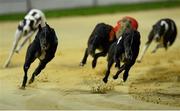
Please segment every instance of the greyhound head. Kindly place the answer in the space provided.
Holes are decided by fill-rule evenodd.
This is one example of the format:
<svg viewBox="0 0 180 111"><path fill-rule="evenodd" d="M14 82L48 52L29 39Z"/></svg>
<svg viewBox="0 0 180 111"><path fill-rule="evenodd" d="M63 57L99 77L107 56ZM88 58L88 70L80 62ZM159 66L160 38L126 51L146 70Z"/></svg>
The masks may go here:
<svg viewBox="0 0 180 111"><path fill-rule="evenodd" d="M52 33L52 31L50 30L52 30L49 26L47 23L45 27L41 27L41 25L39 25L39 37L40 45L42 50L47 50L49 45L48 40L49 40Z"/></svg>
<svg viewBox="0 0 180 111"><path fill-rule="evenodd" d="M133 58L133 51L132 50L134 49L134 45L133 45L135 38L134 39L135 35L135 31L133 29L131 30L127 30L122 36L122 38L124 38L123 44L124 46L125 56L126 60L131 61Z"/></svg>
<svg viewBox="0 0 180 111"><path fill-rule="evenodd" d="M21 26L23 26L23 29L24 35L27 35L30 31L34 29L34 20L30 19L24 19L22 23L21 22Z"/></svg>
<svg viewBox="0 0 180 111"><path fill-rule="evenodd" d="M165 21L161 21L159 22L154 25L153 26L152 33L153 31L154 38L156 41L160 41L160 39L168 29L168 25Z"/></svg>

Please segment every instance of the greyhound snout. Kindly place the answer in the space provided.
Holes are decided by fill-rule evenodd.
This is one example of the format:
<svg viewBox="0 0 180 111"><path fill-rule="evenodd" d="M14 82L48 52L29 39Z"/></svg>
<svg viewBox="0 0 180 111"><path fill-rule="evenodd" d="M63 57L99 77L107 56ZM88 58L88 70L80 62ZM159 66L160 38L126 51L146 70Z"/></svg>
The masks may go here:
<svg viewBox="0 0 180 111"><path fill-rule="evenodd" d="M27 35L28 31L26 30L24 30L24 35Z"/></svg>
<svg viewBox="0 0 180 111"><path fill-rule="evenodd" d="M157 42L158 40L159 42L160 38L159 34L155 34L154 38Z"/></svg>

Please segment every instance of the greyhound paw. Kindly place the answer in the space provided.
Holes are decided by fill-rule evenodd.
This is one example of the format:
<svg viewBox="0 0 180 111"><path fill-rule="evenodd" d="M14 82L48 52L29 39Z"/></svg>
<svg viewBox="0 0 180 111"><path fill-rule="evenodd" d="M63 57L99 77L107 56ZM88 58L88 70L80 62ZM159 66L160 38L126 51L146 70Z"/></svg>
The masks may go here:
<svg viewBox="0 0 180 111"><path fill-rule="evenodd" d="M128 77L128 75L123 75L123 80L125 83Z"/></svg>
<svg viewBox="0 0 180 111"><path fill-rule="evenodd" d="M19 50L15 50L15 53L19 54Z"/></svg>
<svg viewBox="0 0 180 111"><path fill-rule="evenodd" d="M6 62L3 67L3 68L7 68L9 66L10 62Z"/></svg>
<svg viewBox="0 0 180 111"><path fill-rule="evenodd" d="M25 86L22 86L18 89L25 90Z"/></svg>
<svg viewBox="0 0 180 111"><path fill-rule="evenodd" d="M33 81L35 80L31 79L29 80L29 84L33 83Z"/></svg>
<svg viewBox="0 0 180 111"><path fill-rule="evenodd" d="M118 64L115 64L115 67L118 67Z"/></svg>
<svg viewBox="0 0 180 111"><path fill-rule="evenodd" d="M137 60L137 63L141 63L141 60Z"/></svg>
<svg viewBox="0 0 180 111"><path fill-rule="evenodd" d="M94 59L92 63L92 68L95 68L96 66L96 61Z"/></svg>
<svg viewBox="0 0 180 111"><path fill-rule="evenodd" d="M150 53L155 53L157 51L155 50L154 50Z"/></svg>
<svg viewBox="0 0 180 111"><path fill-rule="evenodd" d="M116 68L120 69L120 64L117 64L116 62L115 67Z"/></svg>
<svg viewBox="0 0 180 111"><path fill-rule="evenodd" d="M97 65L92 64L92 65L93 70L96 66Z"/></svg>
<svg viewBox="0 0 180 111"><path fill-rule="evenodd" d="M108 79L107 78L103 78L103 82L106 83L108 82Z"/></svg>
<svg viewBox="0 0 180 111"><path fill-rule="evenodd" d="M118 78L117 74L116 76L115 74L113 77L114 80Z"/></svg>
<svg viewBox="0 0 180 111"><path fill-rule="evenodd" d="M80 62L79 66L83 67L84 65L84 63Z"/></svg>
<svg viewBox="0 0 180 111"><path fill-rule="evenodd" d="M10 65L8 64L6 64L2 67L5 68L6 68Z"/></svg>

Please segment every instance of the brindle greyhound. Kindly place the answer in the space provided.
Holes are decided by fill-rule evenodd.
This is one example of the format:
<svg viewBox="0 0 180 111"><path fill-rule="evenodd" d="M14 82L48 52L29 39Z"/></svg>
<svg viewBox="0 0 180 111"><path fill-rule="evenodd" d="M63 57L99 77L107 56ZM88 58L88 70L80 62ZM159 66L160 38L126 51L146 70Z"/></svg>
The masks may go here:
<svg viewBox="0 0 180 111"><path fill-rule="evenodd" d="M114 66L118 68L117 74L112 77L115 79L117 79L120 73L124 70L125 70L123 77L123 80L126 81L128 77L130 68L134 65L135 62L139 52L140 42L140 34L137 30L131 29L127 29L123 34L118 40L118 41L113 43L110 48L108 54L107 62L108 60L107 70L104 78L103 79L104 82L107 83L110 72L110 70L114 62L117 64ZM120 62L124 62L125 63L121 66L120 67Z"/></svg>
<svg viewBox="0 0 180 111"><path fill-rule="evenodd" d="M24 66L24 77L21 89L25 89L26 83L28 78L27 75L28 69L30 68L31 62L32 64L37 57L40 61L39 65L33 73L31 79L29 80L29 84L33 82L36 76L45 68L46 64L52 60L54 58L58 43L58 41L57 37L53 28L49 27L49 26L47 23L45 27L41 27L39 24L39 30L34 40L29 46L27 50Z"/></svg>
<svg viewBox="0 0 180 111"><path fill-rule="evenodd" d="M98 23L100 24L97 24L89 38L88 42L87 46L88 45L84 54L84 56L81 62L80 61L80 66L84 66L84 63L85 65L89 54L94 58L92 62L92 68L95 68L96 66L97 61L98 57L105 56L106 56L108 51L111 44L117 40L116 37L116 36L113 30L113 27L107 24L103 23ZM102 52L96 53L95 53L96 50L100 50Z"/></svg>

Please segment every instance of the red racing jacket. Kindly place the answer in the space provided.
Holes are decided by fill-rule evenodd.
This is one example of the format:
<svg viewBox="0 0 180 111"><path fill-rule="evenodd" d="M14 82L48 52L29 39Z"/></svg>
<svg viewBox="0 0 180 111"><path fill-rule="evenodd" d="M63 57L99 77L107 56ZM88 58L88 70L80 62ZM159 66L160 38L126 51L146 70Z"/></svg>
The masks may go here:
<svg viewBox="0 0 180 111"><path fill-rule="evenodd" d="M127 28L132 28L136 30L138 29L138 23L136 19L132 17L126 16L124 17L118 21L116 25L113 30L114 30L115 33L117 38L119 38Z"/></svg>

